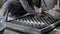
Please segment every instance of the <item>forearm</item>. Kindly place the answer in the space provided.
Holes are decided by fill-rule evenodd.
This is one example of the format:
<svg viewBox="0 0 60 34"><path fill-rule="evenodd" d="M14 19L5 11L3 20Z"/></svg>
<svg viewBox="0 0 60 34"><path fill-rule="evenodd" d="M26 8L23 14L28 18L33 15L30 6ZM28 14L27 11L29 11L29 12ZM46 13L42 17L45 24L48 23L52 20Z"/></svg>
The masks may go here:
<svg viewBox="0 0 60 34"><path fill-rule="evenodd" d="M2 9L5 10L8 8L9 8L10 5L16 1L13 0L8 0L2 5Z"/></svg>
<svg viewBox="0 0 60 34"><path fill-rule="evenodd" d="M34 9L31 8L26 0L20 0L20 2L25 10L30 13L33 14L35 14L36 13Z"/></svg>
<svg viewBox="0 0 60 34"><path fill-rule="evenodd" d="M7 11L7 10L10 6L12 3L13 2L14 4L14 1L12 0L8 1L6 1L2 6L2 15L4 15Z"/></svg>

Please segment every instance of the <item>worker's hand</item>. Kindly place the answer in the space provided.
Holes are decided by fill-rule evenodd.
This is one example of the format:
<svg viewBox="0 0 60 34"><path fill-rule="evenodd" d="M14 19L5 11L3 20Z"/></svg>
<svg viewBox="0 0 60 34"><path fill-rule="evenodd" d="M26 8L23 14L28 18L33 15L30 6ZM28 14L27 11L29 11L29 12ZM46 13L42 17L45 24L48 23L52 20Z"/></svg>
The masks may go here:
<svg viewBox="0 0 60 34"><path fill-rule="evenodd" d="M45 15L41 13L36 13L35 16L40 17L44 17Z"/></svg>

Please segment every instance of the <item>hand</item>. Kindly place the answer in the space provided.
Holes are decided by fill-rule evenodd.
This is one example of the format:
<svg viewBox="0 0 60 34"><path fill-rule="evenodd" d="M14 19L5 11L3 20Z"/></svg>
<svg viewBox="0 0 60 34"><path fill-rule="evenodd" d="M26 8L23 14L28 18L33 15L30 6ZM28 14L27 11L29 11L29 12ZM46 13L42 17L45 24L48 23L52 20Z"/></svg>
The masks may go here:
<svg viewBox="0 0 60 34"><path fill-rule="evenodd" d="M36 13L35 16L40 17L44 17L45 15L41 13Z"/></svg>

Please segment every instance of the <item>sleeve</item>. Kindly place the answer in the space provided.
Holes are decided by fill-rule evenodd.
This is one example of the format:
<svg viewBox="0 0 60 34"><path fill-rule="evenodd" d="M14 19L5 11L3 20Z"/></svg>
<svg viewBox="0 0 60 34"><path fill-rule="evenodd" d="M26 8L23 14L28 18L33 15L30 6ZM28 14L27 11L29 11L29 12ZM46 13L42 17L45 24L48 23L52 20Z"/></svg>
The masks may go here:
<svg viewBox="0 0 60 34"><path fill-rule="evenodd" d="M8 0L2 5L2 9L5 10L12 4L10 3L12 3L16 2L13 0Z"/></svg>
<svg viewBox="0 0 60 34"><path fill-rule="evenodd" d="M20 0L20 2L24 9L28 12L32 14L35 14L36 13L35 10L31 8L26 0Z"/></svg>
<svg viewBox="0 0 60 34"><path fill-rule="evenodd" d="M13 1L9 0L11 1L6 1L2 6L2 17L7 10L11 4L11 3L15 1L11 0Z"/></svg>

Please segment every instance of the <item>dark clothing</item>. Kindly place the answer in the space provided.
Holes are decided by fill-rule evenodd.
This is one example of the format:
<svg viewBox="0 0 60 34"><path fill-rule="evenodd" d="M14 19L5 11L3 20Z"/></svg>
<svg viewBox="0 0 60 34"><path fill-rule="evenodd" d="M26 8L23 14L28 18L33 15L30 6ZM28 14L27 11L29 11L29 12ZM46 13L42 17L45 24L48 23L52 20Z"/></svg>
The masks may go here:
<svg viewBox="0 0 60 34"><path fill-rule="evenodd" d="M22 12L24 11L24 12L26 11L32 14L35 14L36 13L32 4L28 3L28 1L27 0L19 0L19 2L17 6L14 5L17 4L18 1L17 0L8 0L5 2L2 7L3 10L4 10L4 12L11 6L13 5L15 6L12 7L12 9L11 9L13 11L14 10L15 13L16 9L20 12L22 11ZM21 9L23 9L23 11ZM19 4L21 4L19 5ZM30 6L30 5L32 5ZM30 4L30 5L29 5ZM19 7L18 6L19 6ZM18 9L17 8L18 8ZM13 10L12 9L13 9Z"/></svg>
<svg viewBox="0 0 60 34"><path fill-rule="evenodd" d="M26 9L25 11L24 9L20 3L20 2L15 3L17 4L11 4L9 8L9 12L12 14L10 15L21 16L27 13Z"/></svg>

